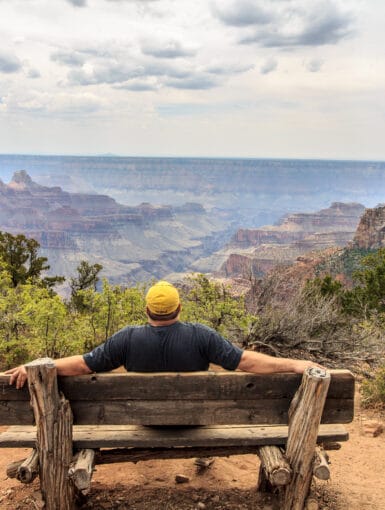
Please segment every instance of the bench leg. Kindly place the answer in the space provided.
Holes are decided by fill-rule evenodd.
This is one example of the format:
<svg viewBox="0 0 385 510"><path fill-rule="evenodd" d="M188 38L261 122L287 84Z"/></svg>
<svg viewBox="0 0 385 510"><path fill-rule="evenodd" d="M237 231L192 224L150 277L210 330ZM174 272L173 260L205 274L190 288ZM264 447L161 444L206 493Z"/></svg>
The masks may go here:
<svg viewBox="0 0 385 510"><path fill-rule="evenodd" d="M311 368L304 373L301 385L294 397L289 410L289 430L286 451L286 456L290 463L293 473L291 483L285 487L282 510L303 510L309 491L313 473L313 463L319 425L330 382L330 375L326 370Z"/></svg>
<svg viewBox="0 0 385 510"><path fill-rule="evenodd" d="M42 495L46 510L73 510L75 506L73 486L68 477L68 472L73 455L72 448L72 412L68 401L58 392L56 368L52 360L48 358L44 358L32 362L26 365L30 395L37 428L37 443L36 447L39 455L39 472Z"/></svg>

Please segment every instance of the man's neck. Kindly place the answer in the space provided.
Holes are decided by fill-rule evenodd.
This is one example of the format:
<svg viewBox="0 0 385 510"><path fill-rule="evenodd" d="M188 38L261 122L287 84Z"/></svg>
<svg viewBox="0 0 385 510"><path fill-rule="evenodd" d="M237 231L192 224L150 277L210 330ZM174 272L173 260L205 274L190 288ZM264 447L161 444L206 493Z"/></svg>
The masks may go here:
<svg viewBox="0 0 385 510"><path fill-rule="evenodd" d="M179 321L179 315L178 317L166 321L154 320L149 317L148 318L148 322L151 326L158 327L165 326L169 326Z"/></svg>

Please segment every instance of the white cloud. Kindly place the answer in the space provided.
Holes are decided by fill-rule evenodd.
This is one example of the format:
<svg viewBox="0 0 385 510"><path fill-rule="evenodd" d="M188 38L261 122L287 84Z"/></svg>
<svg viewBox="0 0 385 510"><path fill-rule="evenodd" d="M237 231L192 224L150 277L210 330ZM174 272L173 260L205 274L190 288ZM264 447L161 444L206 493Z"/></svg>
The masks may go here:
<svg viewBox="0 0 385 510"><path fill-rule="evenodd" d="M260 73L263 74L268 74L276 70L278 65L277 61L273 58L270 58L266 59L260 68Z"/></svg>
<svg viewBox="0 0 385 510"><path fill-rule="evenodd" d="M76 94L58 93L54 95L35 91L29 92L22 92L11 94L4 98L5 111L9 114L21 114L26 115L31 114L49 117L73 117L92 114L98 112L106 103L98 97L90 93Z"/></svg>
<svg viewBox="0 0 385 510"><path fill-rule="evenodd" d="M245 33L240 38L240 42L244 44L256 44L267 47L317 46L328 44L335 44L353 33L354 16L348 10L340 8L335 1L327 0L316 0L311 3L299 0L293 1L278 0L274 2L257 2L250 0L227 0L214 4L214 12L224 24L245 28Z"/></svg>
<svg viewBox="0 0 385 510"><path fill-rule="evenodd" d="M81 67L85 62L85 57L79 53L75 51L71 50L59 50L52 53L50 57L52 61L56 61L60 64L65 65L72 67Z"/></svg>
<svg viewBox="0 0 385 510"><path fill-rule="evenodd" d="M0 50L0 73L15 73L21 70L22 66L20 61L17 57L17 56L12 53L3 51L4 50Z"/></svg>
<svg viewBox="0 0 385 510"><path fill-rule="evenodd" d="M306 62L305 66L308 71L311 72L319 72L321 69L324 62L323 60L318 58L315 58L311 60L307 62Z"/></svg>
<svg viewBox="0 0 385 510"><path fill-rule="evenodd" d="M83 7L87 6L87 0L65 0L69 3L76 7Z"/></svg>
<svg viewBox="0 0 385 510"><path fill-rule="evenodd" d="M28 78L35 79L40 78L41 76L41 74L39 70L32 68L28 70L26 74Z"/></svg>
<svg viewBox="0 0 385 510"><path fill-rule="evenodd" d="M149 55L158 58L175 59L175 58L195 56L196 52L197 51L191 48L185 47L178 41L174 40L159 41L147 41L142 43L142 51L145 55Z"/></svg>
<svg viewBox="0 0 385 510"><path fill-rule="evenodd" d="M212 4L212 8L215 15L224 23L228 25L242 27L242 26L259 25L263 25L269 23L274 19L275 15L270 9L261 7L258 3L252 0L233 0L229 1L223 0L218 0Z"/></svg>

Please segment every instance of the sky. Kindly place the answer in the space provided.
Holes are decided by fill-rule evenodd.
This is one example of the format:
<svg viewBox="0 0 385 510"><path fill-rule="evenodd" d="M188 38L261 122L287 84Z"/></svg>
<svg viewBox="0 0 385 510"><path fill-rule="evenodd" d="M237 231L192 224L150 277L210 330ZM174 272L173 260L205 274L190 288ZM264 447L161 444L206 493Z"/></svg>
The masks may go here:
<svg viewBox="0 0 385 510"><path fill-rule="evenodd" d="M0 0L0 153L33 154L110 154L132 156L167 156L346 159L385 160L385 30L385 2L381 0L13 0Z"/></svg>

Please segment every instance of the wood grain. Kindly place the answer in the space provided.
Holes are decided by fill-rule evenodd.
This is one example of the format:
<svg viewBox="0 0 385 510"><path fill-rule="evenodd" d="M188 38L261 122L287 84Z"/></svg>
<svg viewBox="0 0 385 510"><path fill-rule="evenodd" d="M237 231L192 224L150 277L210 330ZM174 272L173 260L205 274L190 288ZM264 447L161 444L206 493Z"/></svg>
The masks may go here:
<svg viewBox="0 0 385 510"><path fill-rule="evenodd" d="M73 444L75 448L112 448L123 447L134 448L181 447L188 446L195 447L230 446L286 445L288 435L288 426L216 426L194 427L152 427L130 426L113 426L73 426ZM0 447L34 447L36 440L36 427L12 426L6 431L0 434ZM317 443L335 441L347 441L349 437L344 425L337 424L335 425L321 425L318 432Z"/></svg>
<svg viewBox="0 0 385 510"><path fill-rule="evenodd" d="M199 373L171 374L167 373L155 374L100 374L85 376L59 378L59 385L70 402L74 417L74 423L81 425L94 424L192 425L229 424L287 424L290 402L299 384L299 376L295 374L276 374L264 376L239 372L197 372ZM322 423L348 423L352 421L354 409L354 378L350 371L332 371L332 381L322 417ZM16 390L8 385L9 377L2 375L0 379L0 425L33 425L33 415L29 402L29 396L27 390Z"/></svg>

